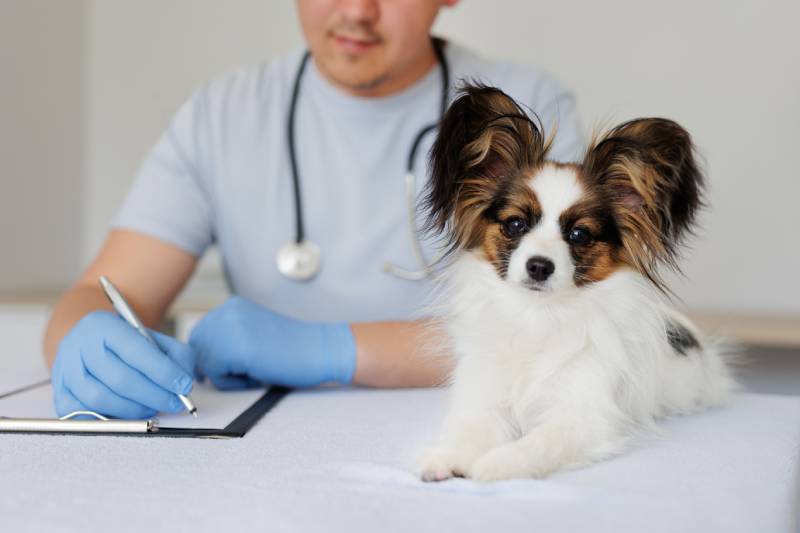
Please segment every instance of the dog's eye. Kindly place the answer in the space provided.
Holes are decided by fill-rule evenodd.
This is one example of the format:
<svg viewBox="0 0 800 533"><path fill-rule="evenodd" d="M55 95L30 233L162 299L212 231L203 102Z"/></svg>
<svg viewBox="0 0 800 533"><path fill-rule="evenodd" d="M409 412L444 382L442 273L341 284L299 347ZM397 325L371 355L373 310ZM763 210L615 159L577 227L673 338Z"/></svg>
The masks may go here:
<svg viewBox="0 0 800 533"><path fill-rule="evenodd" d="M568 239L570 243L578 245L583 245L588 244L591 240L591 236L589 232L583 228L576 227L571 229L568 235Z"/></svg>
<svg viewBox="0 0 800 533"><path fill-rule="evenodd" d="M503 231L506 236L512 238L518 237L524 233L527 229L527 224L522 218L518 217L511 217L502 222L502 227Z"/></svg>

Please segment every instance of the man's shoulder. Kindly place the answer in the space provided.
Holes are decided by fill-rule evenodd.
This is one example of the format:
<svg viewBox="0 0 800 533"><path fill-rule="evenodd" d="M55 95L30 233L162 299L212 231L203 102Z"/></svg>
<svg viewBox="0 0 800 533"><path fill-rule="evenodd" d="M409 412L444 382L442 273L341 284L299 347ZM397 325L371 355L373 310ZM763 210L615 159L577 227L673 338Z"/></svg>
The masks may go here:
<svg viewBox="0 0 800 533"><path fill-rule="evenodd" d="M555 76L545 69L537 65L485 58L476 52L462 45L451 42L448 56L453 64L452 81L456 87L464 83L477 82L498 87L516 99L529 105L540 104L556 99L570 92Z"/></svg>
<svg viewBox="0 0 800 533"><path fill-rule="evenodd" d="M241 105L249 103L260 103L275 98L283 98L291 89L291 84L303 52L299 50L294 50L269 60L251 64L237 66L217 74L197 90L197 94L207 101L210 105Z"/></svg>

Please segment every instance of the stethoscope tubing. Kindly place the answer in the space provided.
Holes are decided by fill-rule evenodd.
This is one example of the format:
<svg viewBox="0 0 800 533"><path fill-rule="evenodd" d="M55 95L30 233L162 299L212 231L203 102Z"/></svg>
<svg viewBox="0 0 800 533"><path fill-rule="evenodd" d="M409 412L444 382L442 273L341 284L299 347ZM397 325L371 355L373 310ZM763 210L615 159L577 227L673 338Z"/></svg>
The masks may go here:
<svg viewBox="0 0 800 533"><path fill-rule="evenodd" d="M416 185L415 186L414 162L420 145L425 136L438 128L438 121L421 129L415 137L408 154L406 173L404 180L407 206L407 215L412 236L412 246L415 257L421 267L420 271L411 271L394 266L387 262L382 266L384 271L408 280L419 280L431 275L432 267L426 263L417 234L414 212ZM295 237L293 242L295 247L308 246L319 249L312 243L306 241L298 165L295 135L296 131L295 119L303 74L311 56L307 49L304 53L295 76L287 120L287 133L290 163L292 178L295 215ZM449 100L450 75L448 63L444 53L444 41L434 38L433 45L442 76L442 89L440 111L440 120L446 110ZM286 272L280 266L281 261L279 256L279 269L285 275L293 279L304 280L309 279L316 274L317 265L311 275ZM283 248L291 247L291 243L287 243Z"/></svg>

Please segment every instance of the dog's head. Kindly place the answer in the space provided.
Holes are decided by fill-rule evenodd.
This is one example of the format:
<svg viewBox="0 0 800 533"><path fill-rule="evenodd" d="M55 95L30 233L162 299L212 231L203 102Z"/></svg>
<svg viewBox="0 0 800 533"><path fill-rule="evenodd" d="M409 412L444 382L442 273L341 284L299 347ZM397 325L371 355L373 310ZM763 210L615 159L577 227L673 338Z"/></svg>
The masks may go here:
<svg viewBox="0 0 800 533"><path fill-rule="evenodd" d="M662 263L676 268L677 248L691 227L702 200L703 178L697 167L690 135L675 122L660 118L635 119L615 127L592 143L581 164L563 164L547 161L549 142L543 135L541 125L529 117L512 98L494 87L466 86L444 115L436 141L431 151L431 178L425 196L429 230L446 233L450 250L472 250L491 263L500 278L535 291L552 292L602 281L622 267L633 267L663 291L664 285L657 269Z"/></svg>

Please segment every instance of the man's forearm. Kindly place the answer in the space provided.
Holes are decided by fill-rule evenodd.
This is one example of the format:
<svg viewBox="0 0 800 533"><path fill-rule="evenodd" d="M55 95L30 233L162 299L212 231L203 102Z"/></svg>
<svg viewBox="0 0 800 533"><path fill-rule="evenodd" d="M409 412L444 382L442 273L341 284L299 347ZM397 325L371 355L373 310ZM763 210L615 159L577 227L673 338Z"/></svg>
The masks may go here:
<svg viewBox="0 0 800 533"><path fill-rule="evenodd" d="M438 347L444 344L437 338L440 334L429 322L418 321L414 322L383 322L350 324L355 339L357 358L353 383L366 386L387 388L398 387L427 387L440 385L445 382L453 366L452 356Z"/></svg>
<svg viewBox="0 0 800 533"><path fill-rule="evenodd" d="M103 292L98 281L100 274L107 275L124 294L146 326L152 327L160 321L171 303L189 278L197 263L197 258L182 249L149 236L126 230L112 230L100 253L75 284L59 301L50 320L44 339L44 351L48 365L52 366L61 340L78 321L92 311L113 309Z"/></svg>

